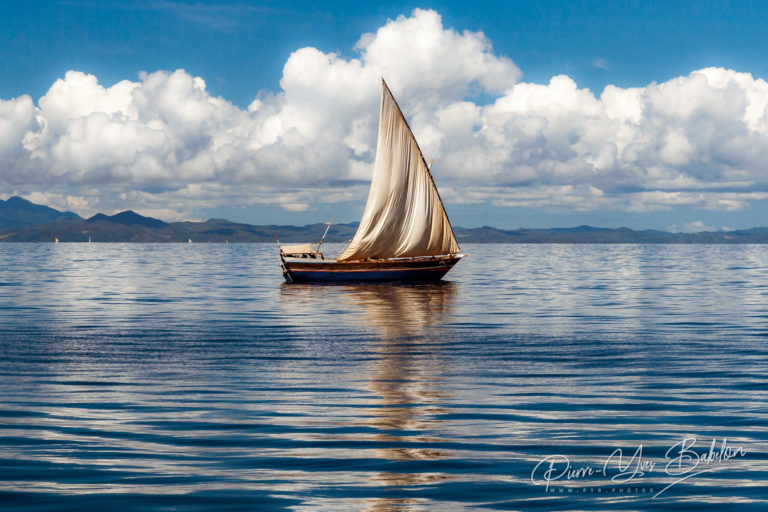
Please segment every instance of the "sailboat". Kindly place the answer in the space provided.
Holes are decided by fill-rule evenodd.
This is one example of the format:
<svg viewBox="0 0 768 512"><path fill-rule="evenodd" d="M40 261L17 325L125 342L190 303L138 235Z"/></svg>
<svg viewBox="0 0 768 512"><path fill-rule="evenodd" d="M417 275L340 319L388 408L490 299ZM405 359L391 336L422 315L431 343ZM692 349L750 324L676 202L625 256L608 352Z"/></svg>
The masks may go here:
<svg viewBox="0 0 768 512"><path fill-rule="evenodd" d="M336 259L329 259L320 251L325 234L315 248L312 243L293 245L279 245L282 272L286 282L409 281L438 281L463 257L443 204L425 159L403 114L386 83L382 79L382 95L376 156L370 192L357 232L345 250Z"/></svg>

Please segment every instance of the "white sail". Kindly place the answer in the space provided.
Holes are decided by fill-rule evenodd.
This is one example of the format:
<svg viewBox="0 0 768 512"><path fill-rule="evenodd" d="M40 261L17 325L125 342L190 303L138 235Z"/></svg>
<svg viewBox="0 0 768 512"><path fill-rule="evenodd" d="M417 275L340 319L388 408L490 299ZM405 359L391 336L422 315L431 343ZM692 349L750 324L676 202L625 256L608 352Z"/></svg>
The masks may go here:
<svg viewBox="0 0 768 512"><path fill-rule="evenodd" d="M382 81L383 88L376 158L369 197L358 229L351 243L337 260L344 261L372 258L379 259L454 254L460 250L441 200L421 151L400 109L386 84Z"/></svg>

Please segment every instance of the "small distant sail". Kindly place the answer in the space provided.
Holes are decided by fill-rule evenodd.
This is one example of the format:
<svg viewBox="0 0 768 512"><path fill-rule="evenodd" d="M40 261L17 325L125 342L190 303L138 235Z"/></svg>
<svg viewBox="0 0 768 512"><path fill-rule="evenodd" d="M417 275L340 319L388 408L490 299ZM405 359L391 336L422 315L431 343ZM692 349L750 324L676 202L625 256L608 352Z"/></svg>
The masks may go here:
<svg viewBox="0 0 768 512"><path fill-rule="evenodd" d="M191 238L189 238L188 241L189 244L193 243L192 242Z"/></svg>
<svg viewBox="0 0 768 512"><path fill-rule="evenodd" d="M58 237L54 237L54 243L59 243L59 241Z"/></svg>
<svg viewBox="0 0 768 512"><path fill-rule="evenodd" d="M458 253L460 250L440 197L422 153L409 126L386 83L382 82L383 87L377 148L371 187L364 213L355 236L344 252L338 257L339 261L372 258L384 259L389 258L427 256Z"/></svg>

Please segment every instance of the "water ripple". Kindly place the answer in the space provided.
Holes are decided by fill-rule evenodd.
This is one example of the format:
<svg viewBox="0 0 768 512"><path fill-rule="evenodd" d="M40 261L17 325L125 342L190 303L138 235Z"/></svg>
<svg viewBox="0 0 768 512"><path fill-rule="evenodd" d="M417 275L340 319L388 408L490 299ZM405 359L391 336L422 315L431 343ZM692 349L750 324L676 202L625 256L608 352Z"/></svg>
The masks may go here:
<svg viewBox="0 0 768 512"><path fill-rule="evenodd" d="M273 245L0 244L3 260L0 281L0 502L14 510L495 510L720 510L727 503L759 511L768 506L768 345L768 248L753 246L476 245L463 248L472 255L450 272L448 282L423 285L290 286L282 284ZM566 456L574 468L601 467L614 450L621 449L626 461L642 445L642 457L657 466L625 484L593 475L551 482L551 488L531 482L532 471L544 457ZM677 479L664 470L671 446L694 437L702 454L712 443L744 448L745 455L701 466L707 470L654 495Z"/></svg>

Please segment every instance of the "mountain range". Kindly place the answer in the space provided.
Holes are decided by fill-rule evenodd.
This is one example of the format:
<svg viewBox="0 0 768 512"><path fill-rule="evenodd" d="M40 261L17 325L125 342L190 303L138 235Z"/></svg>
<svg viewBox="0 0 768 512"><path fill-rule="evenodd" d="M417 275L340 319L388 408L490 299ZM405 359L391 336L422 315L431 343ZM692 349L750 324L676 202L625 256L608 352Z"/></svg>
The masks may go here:
<svg viewBox="0 0 768 512"><path fill-rule="evenodd" d="M77 214L68 211L62 212L50 207L36 204L17 196L13 196L6 201L0 200L0 229L9 228L20 228L53 222L59 219L63 219L80 218Z"/></svg>
<svg viewBox="0 0 768 512"><path fill-rule="evenodd" d="M326 229L326 224L320 223L301 226L277 225L254 225L233 222L223 219L210 219L204 222L177 222L169 223L128 210L110 216L100 213L88 218L83 218L72 212L64 212L14 196L5 201L0 200L0 242L52 242L57 239L62 242L186 242L210 242L257 243L274 242L276 234L282 242L318 242ZM729 231L708 231L696 233L674 233L657 230L634 230L627 228L601 228L586 226L567 228L505 230L487 226L477 228L453 228L459 243L588 243L697 244L768 243L768 227ZM326 242L345 242L353 238L358 223L346 224L334 224L328 232Z"/></svg>

